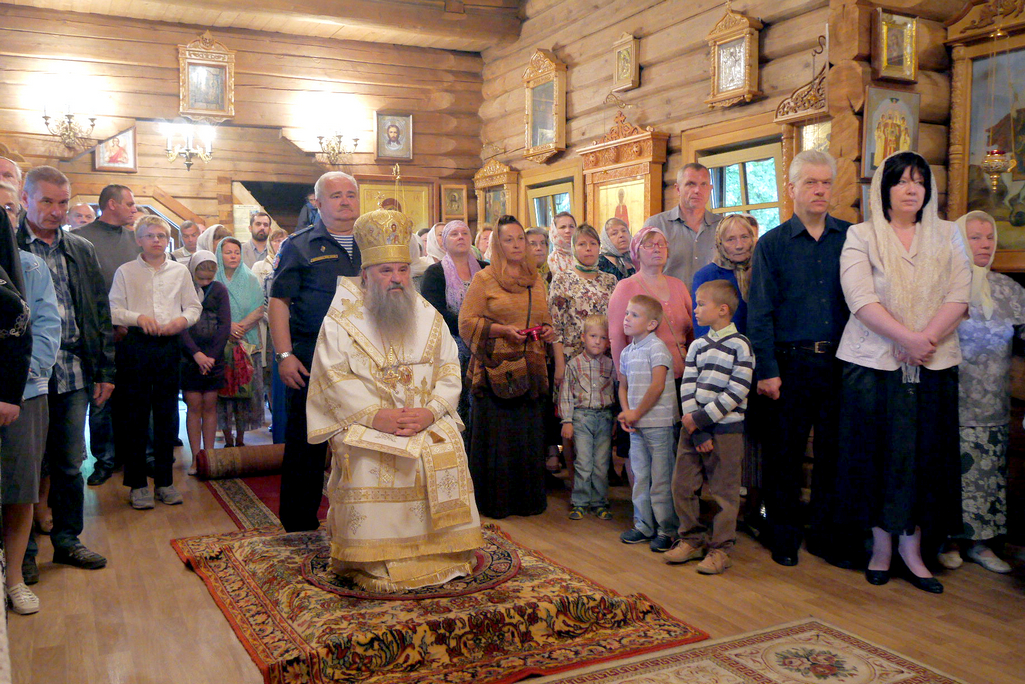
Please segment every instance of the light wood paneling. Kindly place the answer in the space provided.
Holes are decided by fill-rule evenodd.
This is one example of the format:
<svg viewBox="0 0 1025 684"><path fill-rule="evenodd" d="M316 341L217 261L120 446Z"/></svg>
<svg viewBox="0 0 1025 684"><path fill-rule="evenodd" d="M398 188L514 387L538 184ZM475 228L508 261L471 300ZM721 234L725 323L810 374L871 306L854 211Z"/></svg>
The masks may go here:
<svg viewBox="0 0 1025 684"><path fill-rule="evenodd" d="M669 0L659 3L639 3L628 0L612 0L602 5L599 12L587 0L527 0L523 11L525 18L519 41L484 50L484 103L481 108L482 140L506 148L499 159L522 171L532 165L522 160L524 97L521 76L531 52L537 47L551 48L568 65L567 148L561 159L573 158L579 151L610 130L617 107L603 103L612 86L612 43L625 31L640 38L641 87L619 95L632 106L625 111L630 122L670 134L669 157L664 168L663 204L667 209L678 202L672 183L678 169L687 161L681 153L681 132L737 118L771 114L781 99L812 77L810 52L829 20L829 0L751 0L735 8L766 22L760 40L761 86L765 96L749 105L722 110L709 110L703 101L708 95L708 49L705 37L725 11L720 0Z"/></svg>
<svg viewBox="0 0 1025 684"><path fill-rule="evenodd" d="M479 166L482 60L478 55L443 50L232 31L217 32L214 37L236 51L235 91L236 117L218 127L213 161L186 170L181 162L167 163L159 123L177 118L179 77L177 46L191 41L203 30L198 27L45 10L0 4L4 16L0 31L0 140L25 156L28 165L55 164L76 183L160 186L199 215L223 218L229 212L217 180L252 181L311 183L329 167L316 161L317 135L331 132L336 125L360 139L359 149L342 169L359 175L388 173L391 166L373 161L373 110L410 111L414 116L414 160L402 165L404 174L468 183ZM92 152L72 155L44 131L41 108L56 92L70 92L76 110L98 117L94 138L102 140L137 122L138 174L103 174L92 171Z"/></svg>

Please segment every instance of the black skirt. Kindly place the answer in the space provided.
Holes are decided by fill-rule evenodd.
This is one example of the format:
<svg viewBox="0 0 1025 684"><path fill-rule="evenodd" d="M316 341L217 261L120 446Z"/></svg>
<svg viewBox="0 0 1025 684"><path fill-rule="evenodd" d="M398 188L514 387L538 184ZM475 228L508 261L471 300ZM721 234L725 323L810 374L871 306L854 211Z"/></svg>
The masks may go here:
<svg viewBox="0 0 1025 684"><path fill-rule="evenodd" d="M902 371L881 371L845 362L843 370L837 490L837 510L842 522L863 529L878 527L893 534L913 532L916 526L933 538L957 533L961 528L961 492L958 417L958 372L956 367L936 371L920 368L920 383L902 383Z"/></svg>
<svg viewBox="0 0 1025 684"><path fill-rule="evenodd" d="M481 514L493 518L502 518L512 515L536 515L545 511L547 503L545 483L544 451L545 447L542 402L527 395L513 399L502 399L495 396L488 388L479 394L475 394L471 403L471 441L469 463L478 509Z"/></svg>

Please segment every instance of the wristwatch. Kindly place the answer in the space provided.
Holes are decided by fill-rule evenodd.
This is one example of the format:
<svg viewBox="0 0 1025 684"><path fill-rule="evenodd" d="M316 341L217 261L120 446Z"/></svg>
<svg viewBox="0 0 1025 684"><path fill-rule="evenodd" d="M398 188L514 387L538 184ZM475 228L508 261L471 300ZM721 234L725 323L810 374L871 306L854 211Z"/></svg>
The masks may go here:
<svg viewBox="0 0 1025 684"><path fill-rule="evenodd" d="M289 351L281 352L275 354L275 358L278 363L282 362L284 360L289 357L293 356L293 352Z"/></svg>

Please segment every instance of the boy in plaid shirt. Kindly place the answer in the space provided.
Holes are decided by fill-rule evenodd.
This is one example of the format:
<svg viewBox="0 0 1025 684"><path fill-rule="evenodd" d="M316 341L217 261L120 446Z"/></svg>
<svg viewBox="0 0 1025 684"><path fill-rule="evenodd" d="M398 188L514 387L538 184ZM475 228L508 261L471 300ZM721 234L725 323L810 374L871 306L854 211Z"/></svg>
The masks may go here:
<svg viewBox="0 0 1025 684"><path fill-rule="evenodd" d="M562 424L562 437L575 443L574 481L569 519L581 520L590 508L600 520L612 519L607 500L609 463L611 458L611 440L613 424L614 384L614 367L611 359L607 354L609 347L608 321L604 315L591 315L584 320L583 337L584 351L570 359L567 364L559 398L559 405Z"/></svg>
<svg viewBox="0 0 1025 684"><path fill-rule="evenodd" d="M704 557L696 570L702 574L722 574L731 564L729 553L735 543L737 515L739 511L741 472L744 449L744 415L753 378L754 356L750 341L738 332L731 319L739 303L739 295L735 287L727 280L715 280L702 284L695 294L695 315L699 325L709 326L709 333L693 342L688 350L681 388L683 426L688 434L680 437L672 484L673 499L680 523L678 541L666 554L666 563L682 563ZM711 535L698 520L701 485L706 481L719 509L714 518Z"/></svg>

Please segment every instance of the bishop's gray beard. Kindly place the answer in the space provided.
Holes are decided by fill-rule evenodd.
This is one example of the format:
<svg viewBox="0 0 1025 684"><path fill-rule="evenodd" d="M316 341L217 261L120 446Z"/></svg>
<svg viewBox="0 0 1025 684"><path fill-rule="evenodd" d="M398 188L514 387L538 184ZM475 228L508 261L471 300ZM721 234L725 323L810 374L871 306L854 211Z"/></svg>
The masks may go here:
<svg viewBox="0 0 1025 684"><path fill-rule="evenodd" d="M365 291L364 304L370 319L383 339L392 344L398 344L415 339L416 329L416 318L415 313L416 293L411 285L403 287L401 292L389 291L387 285L383 288L375 284L368 284Z"/></svg>

